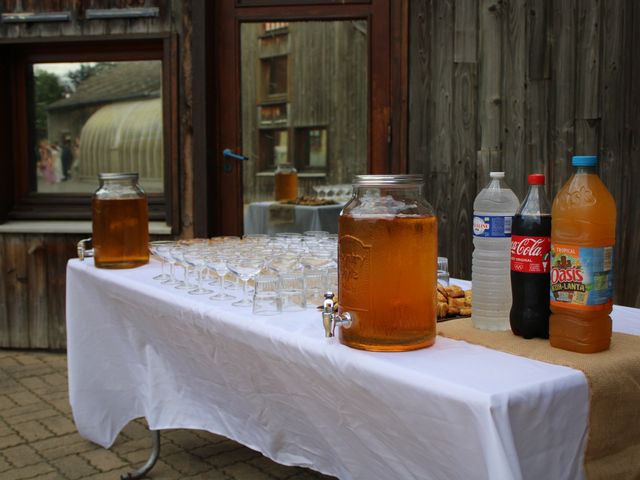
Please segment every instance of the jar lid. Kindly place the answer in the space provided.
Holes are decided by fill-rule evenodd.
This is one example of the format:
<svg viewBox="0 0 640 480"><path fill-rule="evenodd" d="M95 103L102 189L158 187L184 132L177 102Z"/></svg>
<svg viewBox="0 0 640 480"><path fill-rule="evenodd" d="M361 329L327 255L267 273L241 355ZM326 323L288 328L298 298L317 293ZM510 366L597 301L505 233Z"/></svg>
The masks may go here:
<svg viewBox="0 0 640 480"><path fill-rule="evenodd" d="M407 185L420 185L424 183L424 179L423 175L415 174L394 174L390 175L357 175L353 177L353 186L384 186Z"/></svg>
<svg viewBox="0 0 640 480"><path fill-rule="evenodd" d="M126 173L122 172L117 172L115 173L98 173L98 180L127 180L125 179L134 180L138 180L138 173L130 172Z"/></svg>

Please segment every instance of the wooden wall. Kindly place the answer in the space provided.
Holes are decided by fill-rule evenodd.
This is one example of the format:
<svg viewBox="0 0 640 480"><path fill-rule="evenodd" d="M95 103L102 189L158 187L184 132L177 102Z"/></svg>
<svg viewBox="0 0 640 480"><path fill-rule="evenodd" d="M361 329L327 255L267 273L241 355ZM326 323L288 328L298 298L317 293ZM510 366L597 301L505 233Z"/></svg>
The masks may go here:
<svg viewBox="0 0 640 480"><path fill-rule="evenodd" d="M180 72L180 156L183 160L180 190L183 236L192 236L192 174L190 153L193 134L191 108L192 85L191 72L191 2L179 0L0 0L1 12L28 11L39 12L68 10L72 12L71 22L24 25L0 24L0 39L18 38L22 39L73 36L100 36L121 34L176 33L180 39L179 58ZM66 264L69 258L76 257L76 242L89 235L55 234L18 234L0 233L0 347L62 349L66 347L65 317L65 288ZM159 7L159 17L135 19L84 20L83 13L86 8L125 8L129 7Z"/></svg>
<svg viewBox="0 0 640 480"><path fill-rule="evenodd" d="M570 175L572 154L597 154L600 159L600 175L616 199L618 221L615 272L615 303L640 307L640 136L640 65L634 55L640 48L640 3L632 0L410 0L409 39L409 166L411 173L424 173L427 179L427 197L438 213L440 254L449 257L450 272L457 277L470 278L472 243L471 229L474 197L487 182L489 170L505 170L508 182L522 201L525 195L527 173L546 173L550 200Z"/></svg>
<svg viewBox="0 0 640 480"><path fill-rule="evenodd" d="M66 347L65 310L65 277L67 260L76 256L76 243L84 236L68 235L19 234L1 234L0 239L0 277L0 347L62 349Z"/></svg>

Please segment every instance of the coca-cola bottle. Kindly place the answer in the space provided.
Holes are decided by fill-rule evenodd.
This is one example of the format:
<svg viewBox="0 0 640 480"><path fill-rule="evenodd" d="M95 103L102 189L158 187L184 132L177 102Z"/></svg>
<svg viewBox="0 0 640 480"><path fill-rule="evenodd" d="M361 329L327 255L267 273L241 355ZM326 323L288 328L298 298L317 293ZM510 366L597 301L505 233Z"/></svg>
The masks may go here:
<svg viewBox="0 0 640 480"><path fill-rule="evenodd" d="M512 228L511 273L512 306L510 312L510 325L514 334L528 339L536 337L548 339L549 335L550 296L549 298L550 267L551 208L544 189L545 179L544 174L529 174L528 179L529 189L525 199L514 216Z"/></svg>

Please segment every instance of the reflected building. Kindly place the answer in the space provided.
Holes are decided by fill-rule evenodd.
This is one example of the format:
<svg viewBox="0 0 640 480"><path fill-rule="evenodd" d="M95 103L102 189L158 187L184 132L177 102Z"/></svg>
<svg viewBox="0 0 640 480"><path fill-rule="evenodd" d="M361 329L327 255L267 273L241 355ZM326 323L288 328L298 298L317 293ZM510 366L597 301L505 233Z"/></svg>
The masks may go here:
<svg viewBox="0 0 640 480"><path fill-rule="evenodd" d="M366 20L243 23L241 27L241 93L242 151L251 160L243 165L244 203L273 199L275 169L279 163L292 163L297 170L301 194L313 194L313 185L350 183L353 175L366 172L368 163L368 127L369 39Z"/></svg>
<svg viewBox="0 0 640 480"><path fill-rule="evenodd" d="M140 173L140 181L148 190L162 191L164 157L163 152L163 132L161 62L157 61L116 62L109 68L99 71L81 82L72 94L49 105L48 110L48 133L50 141L61 142L67 137L80 142L75 152L74 180L95 182L98 172L132 171Z"/></svg>

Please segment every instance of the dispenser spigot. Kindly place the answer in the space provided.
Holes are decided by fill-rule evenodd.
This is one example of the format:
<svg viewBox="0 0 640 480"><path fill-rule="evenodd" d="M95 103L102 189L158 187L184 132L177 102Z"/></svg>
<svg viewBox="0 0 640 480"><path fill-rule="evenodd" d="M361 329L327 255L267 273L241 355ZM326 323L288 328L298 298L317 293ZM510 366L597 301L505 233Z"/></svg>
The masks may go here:
<svg viewBox="0 0 640 480"><path fill-rule="evenodd" d="M88 243L92 242L92 238L81 239L77 244L77 254L80 261L83 261L87 257L94 257L94 248L88 248L87 245Z"/></svg>
<svg viewBox="0 0 640 480"><path fill-rule="evenodd" d="M325 331L325 335L327 338L335 336L335 327L338 325L344 328L350 328L352 324L352 317L350 313L346 312L342 314L334 311L335 304L333 292L325 292L322 312L323 324Z"/></svg>

